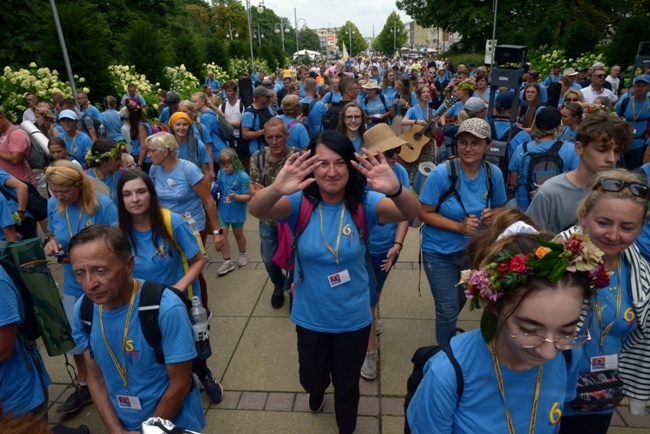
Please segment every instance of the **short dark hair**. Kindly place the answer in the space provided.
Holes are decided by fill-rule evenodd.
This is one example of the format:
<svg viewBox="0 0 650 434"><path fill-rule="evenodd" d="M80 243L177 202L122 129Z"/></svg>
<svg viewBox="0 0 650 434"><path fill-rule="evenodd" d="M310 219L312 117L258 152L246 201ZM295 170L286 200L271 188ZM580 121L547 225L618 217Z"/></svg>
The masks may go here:
<svg viewBox="0 0 650 434"><path fill-rule="evenodd" d="M70 254L77 246L87 244L96 241L104 241L111 252L119 259L126 263L129 259L131 255L131 249L127 238L123 231L116 227L102 224L92 225L82 230L71 238L68 250Z"/></svg>

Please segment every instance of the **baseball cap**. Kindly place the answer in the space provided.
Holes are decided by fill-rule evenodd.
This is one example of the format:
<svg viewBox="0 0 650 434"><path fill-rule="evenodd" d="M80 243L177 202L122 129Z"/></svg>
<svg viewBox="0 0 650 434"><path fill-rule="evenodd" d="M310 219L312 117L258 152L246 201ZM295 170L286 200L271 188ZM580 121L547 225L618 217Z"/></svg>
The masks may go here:
<svg viewBox="0 0 650 434"><path fill-rule="evenodd" d="M491 131L490 126L484 119L478 118L471 118L462 122L455 136L456 137L463 133L469 133L479 138L483 139L487 139L491 137Z"/></svg>
<svg viewBox="0 0 650 434"><path fill-rule="evenodd" d="M498 110L507 110L512 108L513 104L514 97L513 93L509 92L502 92L496 96L495 101L495 105Z"/></svg>
<svg viewBox="0 0 650 434"><path fill-rule="evenodd" d="M73 110L67 109L61 112L58 117L59 120L63 119L67 119L78 120L78 116L77 115Z"/></svg>
<svg viewBox="0 0 650 434"><path fill-rule="evenodd" d="M475 114L481 110L487 108L487 104L481 98L475 97L470 97L464 104L462 108L471 114Z"/></svg>
<svg viewBox="0 0 650 434"><path fill-rule="evenodd" d="M643 74L638 76L634 79L633 84L637 84L635 83L640 82L650 83L650 75L648 74Z"/></svg>
<svg viewBox="0 0 650 434"><path fill-rule="evenodd" d="M561 122L562 118L561 112L557 109L553 107L547 107L539 112L535 118L534 122L536 127L540 130L548 131L553 129L559 126Z"/></svg>
<svg viewBox="0 0 650 434"><path fill-rule="evenodd" d="M275 92L272 90L264 86L258 86L254 89L253 94L253 98L257 98L265 96L270 97L274 96Z"/></svg>
<svg viewBox="0 0 650 434"><path fill-rule="evenodd" d="M165 104L168 105L175 104L180 102L180 96L175 92L169 92L166 97L164 101Z"/></svg>

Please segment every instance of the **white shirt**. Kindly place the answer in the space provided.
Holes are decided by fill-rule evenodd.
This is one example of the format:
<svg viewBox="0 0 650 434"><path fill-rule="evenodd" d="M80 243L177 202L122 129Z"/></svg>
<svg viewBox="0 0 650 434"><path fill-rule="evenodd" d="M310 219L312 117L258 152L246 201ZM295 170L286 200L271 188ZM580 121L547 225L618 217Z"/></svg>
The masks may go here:
<svg viewBox="0 0 650 434"><path fill-rule="evenodd" d="M242 114L240 111L240 100L238 99L233 106L230 102L226 101L224 113L226 120L230 123L237 123L241 124ZM239 128L235 128L232 134L236 137L239 137Z"/></svg>
<svg viewBox="0 0 650 434"><path fill-rule="evenodd" d="M618 98L612 91L603 87L600 92L596 92L590 84L588 87L581 89L582 95L583 93L584 102L591 104L595 101L596 98L602 96L607 97L612 105L617 102Z"/></svg>
<svg viewBox="0 0 650 434"><path fill-rule="evenodd" d="M36 121L36 117L34 112L31 107L28 107L24 112L22 117L22 121L29 121L35 123Z"/></svg>
<svg viewBox="0 0 650 434"><path fill-rule="evenodd" d="M606 81L610 83L612 87L612 91L617 97L618 95L618 91L620 83L620 78L615 78L610 75L606 76Z"/></svg>

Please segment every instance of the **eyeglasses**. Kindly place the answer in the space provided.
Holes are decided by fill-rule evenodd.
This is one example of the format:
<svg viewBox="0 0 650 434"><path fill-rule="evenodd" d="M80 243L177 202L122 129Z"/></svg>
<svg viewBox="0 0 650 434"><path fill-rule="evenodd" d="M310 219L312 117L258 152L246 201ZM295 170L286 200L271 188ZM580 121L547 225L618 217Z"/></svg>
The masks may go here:
<svg viewBox="0 0 650 434"><path fill-rule="evenodd" d="M348 91L359 91L359 88L357 87L355 88L349 88Z"/></svg>
<svg viewBox="0 0 650 434"><path fill-rule="evenodd" d="M593 77L600 78L606 78L606 75L604 74L596 74L598 75L593 75Z"/></svg>
<svg viewBox="0 0 650 434"><path fill-rule="evenodd" d="M345 114L344 119L349 121L356 120L361 120L361 115L346 115Z"/></svg>
<svg viewBox="0 0 650 434"><path fill-rule="evenodd" d="M561 351L573 349L579 347L591 339L589 331L585 334L574 333L565 335L556 336L555 339L548 339L544 336L542 336L532 333L518 332L513 334L506 325L506 328L510 336L516 343L519 347L526 349L530 349L538 347L547 342L554 344L557 349Z"/></svg>
<svg viewBox="0 0 650 434"><path fill-rule="evenodd" d="M650 196L650 190L647 185L641 183L631 182L626 182L622 180L614 178L601 178L594 186L594 190L600 187L603 191L612 192L618 192L627 187L631 194L642 199L648 199Z"/></svg>
<svg viewBox="0 0 650 434"><path fill-rule="evenodd" d="M479 150L485 143L486 142L475 142L477 141L469 142L459 142L461 141L457 142L457 146L458 148L467 149L468 147L475 151Z"/></svg>
<svg viewBox="0 0 650 434"><path fill-rule="evenodd" d="M386 151L383 153L385 157L390 158L395 157L393 156L399 155L400 151L401 151L401 147L397 147L399 148L394 148Z"/></svg>
<svg viewBox="0 0 650 434"><path fill-rule="evenodd" d="M571 99L568 98L564 100L567 102L578 102L581 100L577 99L579 98Z"/></svg>

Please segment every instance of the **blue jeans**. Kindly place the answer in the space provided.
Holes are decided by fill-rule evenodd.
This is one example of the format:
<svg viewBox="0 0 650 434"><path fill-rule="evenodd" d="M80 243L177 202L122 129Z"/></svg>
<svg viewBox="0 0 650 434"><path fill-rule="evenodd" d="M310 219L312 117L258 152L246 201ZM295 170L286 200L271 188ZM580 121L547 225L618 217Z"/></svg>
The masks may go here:
<svg viewBox="0 0 650 434"><path fill-rule="evenodd" d="M375 306L378 301L378 293L381 293L389 273L390 269L388 271L384 271L380 268L383 260L385 260L387 252L379 255L371 255L370 257L372 264L374 272L374 277L376 280L376 288L373 282L373 277L371 273L368 279L370 279L369 283L371 294L371 307ZM392 269L399 258L399 254L393 263Z"/></svg>
<svg viewBox="0 0 650 434"><path fill-rule="evenodd" d="M275 288L283 288L285 283L285 277L282 269L274 263L272 259L278 247L278 235L276 226L272 226L260 220L259 225L259 231L261 243L260 252L263 263L264 262L267 273Z"/></svg>
<svg viewBox="0 0 650 434"><path fill-rule="evenodd" d="M464 250L450 254L427 253L423 251L423 259L424 269L431 289L435 304L436 322L436 340L439 345L447 344L454 333L458 316L466 301L463 287L457 285L460 279L460 271L471 268Z"/></svg>

